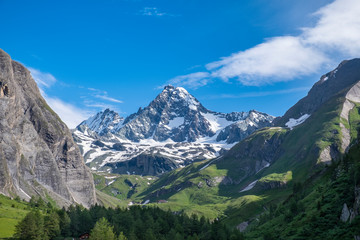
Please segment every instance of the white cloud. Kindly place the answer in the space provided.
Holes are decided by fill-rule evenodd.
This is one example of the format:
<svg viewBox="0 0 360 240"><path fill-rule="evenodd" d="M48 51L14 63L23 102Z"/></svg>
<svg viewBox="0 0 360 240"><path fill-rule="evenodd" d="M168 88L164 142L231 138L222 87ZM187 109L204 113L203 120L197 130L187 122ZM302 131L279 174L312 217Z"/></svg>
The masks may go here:
<svg viewBox="0 0 360 240"><path fill-rule="evenodd" d="M336 50L350 57L359 57L360 53L360 0L337 0L332 3L322 8L314 14L320 18L315 26L316 27L304 29L304 33L303 36L308 43L313 44L325 51L328 49Z"/></svg>
<svg viewBox="0 0 360 240"><path fill-rule="evenodd" d="M308 87L302 87L287 89L271 91L266 91L250 92L239 94L226 94L214 95L206 97L204 98L211 99L228 99L247 98L265 96L270 96L274 95L287 94L297 92L302 92L309 91L311 87L310 86Z"/></svg>
<svg viewBox="0 0 360 240"><path fill-rule="evenodd" d="M50 87L57 82L56 78L52 74L48 73L41 72L40 70L28 67L34 80L35 80L39 88L41 94L44 98L49 106L56 112L64 123L71 129L76 127L80 123L91 115L88 111L83 110L71 104L65 102L55 97L48 96L45 91L45 89Z"/></svg>
<svg viewBox="0 0 360 240"><path fill-rule="evenodd" d="M91 116L91 113L82 109L80 109L77 107L71 104L65 102L57 98L50 97L45 95L43 95L43 96L49 105L59 116L64 123L71 129L75 128L76 126L86 119Z"/></svg>
<svg viewBox="0 0 360 240"><path fill-rule="evenodd" d="M248 50L236 53L219 61L207 64L207 69L211 71L211 76L226 81L230 78L236 78L245 85L260 85L272 81L270 82L289 80L296 77L314 73L322 64L326 62L326 58L322 53L311 47L304 44L300 38L296 37L287 36L285 37L281 37L273 38L262 44L256 46Z"/></svg>
<svg viewBox="0 0 360 240"><path fill-rule="evenodd" d="M109 97L107 92L99 89L93 88L89 87L91 88L86 88L92 92L94 92L94 94L91 94L92 96L96 98L101 99L112 102L117 103L123 103L123 101L117 99L112 97Z"/></svg>
<svg viewBox="0 0 360 240"><path fill-rule="evenodd" d="M28 66L29 71L30 71L33 78L36 82L38 84L39 88L44 87L49 87L55 83L56 82L56 78L51 74L49 73L45 73L33 68L29 67Z"/></svg>
<svg viewBox="0 0 360 240"><path fill-rule="evenodd" d="M107 103L101 102L95 99L92 99L87 96L81 98L83 98L83 103L85 107L92 109L95 111L97 111L104 110L108 108L114 110L119 113L124 113L116 105Z"/></svg>
<svg viewBox="0 0 360 240"><path fill-rule="evenodd" d="M210 74L207 72L198 72L194 73L190 73L192 74L178 76L170 80L169 83L176 86L179 85L186 86L190 88L196 89L197 88L208 84L210 80Z"/></svg>
<svg viewBox="0 0 360 240"><path fill-rule="evenodd" d="M146 16L164 16L166 15L171 16L173 15L163 12L161 12L158 8L154 7L144 7L140 12L141 15Z"/></svg>
<svg viewBox="0 0 360 240"><path fill-rule="evenodd" d="M95 95L96 98L98 98L108 101L116 103L123 103L123 101L110 97L109 97L106 95Z"/></svg>
<svg viewBox="0 0 360 240"><path fill-rule="evenodd" d="M335 1L321 8L313 15L317 17L316 22L313 27L303 28L301 34L294 36L281 36L268 39L263 43L246 50L235 53L218 61L207 64L206 67L209 73L200 72L205 77L191 78L195 73L175 78L178 84L182 84L187 85L190 81L193 86L203 86L209 83L211 78L219 78L226 82L230 79L236 79L245 85L262 85L280 81L288 81L315 73L317 73L330 63L332 65L346 58L359 57L360 53L360 0L335 0Z"/></svg>

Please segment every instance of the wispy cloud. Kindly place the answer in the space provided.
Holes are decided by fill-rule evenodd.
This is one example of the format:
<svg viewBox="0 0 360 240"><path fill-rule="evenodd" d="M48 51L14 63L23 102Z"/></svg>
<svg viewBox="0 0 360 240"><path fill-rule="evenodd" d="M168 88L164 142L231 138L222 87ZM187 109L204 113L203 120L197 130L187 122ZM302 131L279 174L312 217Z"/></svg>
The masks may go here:
<svg viewBox="0 0 360 240"><path fill-rule="evenodd" d="M190 87L190 88L194 89L207 85L210 81L211 80L210 75L208 72L195 72L197 73L193 73L185 75L178 76L170 80L169 83L173 85L181 85Z"/></svg>
<svg viewBox="0 0 360 240"><path fill-rule="evenodd" d="M63 101L58 98L49 96L46 93L46 89L54 85L57 81L55 77L51 74L42 72L40 70L29 67L28 68L30 71L33 78L36 82L42 95L51 108L57 113L64 123L66 123L69 128L74 128L80 123L91 115L88 111L81 109L69 103Z"/></svg>
<svg viewBox="0 0 360 240"><path fill-rule="evenodd" d="M29 67L28 66L29 71L30 71L33 78L36 82L40 88L43 87L47 87L47 88L54 84L56 81L56 79L52 74L39 71L39 70Z"/></svg>
<svg viewBox="0 0 360 240"><path fill-rule="evenodd" d="M324 54L310 46L305 45L301 39L297 37L285 36L287 37L279 37L270 39L266 42L245 51L236 53L219 61L207 64L206 67L211 73L212 77L221 79L227 81L232 78L237 78L243 85L262 85L270 82L287 81L297 77L315 73L327 60Z"/></svg>
<svg viewBox="0 0 360 240"><path fill-rule="evenodd" d="M89 91L93 92L92 96L96 98L108 101L115 103L123 103L123 101L109 96L108 95L107 91L102 90L94 88L90 88L92 87L86 89L91 90Z"/></svg>
<svg viewBox="0 0 360 240"><path fill-rule="evenodd" d="M268 39L263 43L246 50L238 52L206 65L209 74L201 73L205 77L191 78L194 74L177 77L175 82L180 85L200 87L209 83L211 79L220 79L224 81L235 79L246 85L262 85L282 81L288 81L315 73L317 73L326 65L330 64L335 65L328 59L341 58L350 58L359 55L360 49L360 20L359 16L360 8L360 0L337 0L318 10L314 15L316 17L316 21L313 27L303 28L300 34L296 36L279 36Z"/></svg>
<svg viewBox="0 0 360 240"><path fill-rule="evenodd" d="M87 96L83 96L83 104L86 108L94 110L91 112L103 110L108 108L113 110L120 114L125 114L119 107L117 104L113 104L106 102L102 102L92 98L90 98Z"/></svg>
<svg viewBox="0 0 360 240"><path fill-rule="evenodd" d="M64 123L66 123L69 128L72 129L74 128L83 121L90 117L92 113L83 109L81 109L71 104L65 102L55 97L50 97L45 94L43 96L51 108L57 113Z"/></svg>
<svg viewBox="0 0 360 240"><path fill-rule="evenodd" d="M175 16L177 15L167 13L159 10L157 7L145 7L141 10L140 11L140 15L147 16L155 16L159 17L164 16Z"/></svg>
<svg viewBox="0 0 360 240"><path fill-rule="evenodd" d="M109 97L106 95L95 95L95 97L101 99L112 102L117 103L123 103L123 101L110 97Z"/></svg>
<svg viewBox="0 0 360 240"><path fill-rule="evenodd" d="M250 92L239 94L223 94L207 96L204 98L209 99L228 99L247 98L256 97L269 96L280 95L284 94L288 94L296 92L301 92L310 91L308 90L312 87L308 86L310 87L303 87L287 89L282 90L270 91L266 91Z"/></svg>

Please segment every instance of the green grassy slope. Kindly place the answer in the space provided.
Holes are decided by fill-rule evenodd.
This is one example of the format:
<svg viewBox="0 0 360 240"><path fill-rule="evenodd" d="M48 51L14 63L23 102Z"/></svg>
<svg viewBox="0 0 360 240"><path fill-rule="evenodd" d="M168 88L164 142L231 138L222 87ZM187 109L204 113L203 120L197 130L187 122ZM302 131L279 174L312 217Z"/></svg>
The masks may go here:
<svg viewBox="0 0 360 240"><path fill-rule="evenodd" d="M25 216L29 211L30 208L27 202L13 200L5 196L0 194L0 239L9 238L13 236L15 229L16 224L25 217Z"/></svg>
<svg viewBox="0 0 360 240"><path fill-rule="evenodd" d="M103 173L96 173L98 174L93 174L95 183L96 189L103 193L104 193L117 199L123 204L120 205L126 205L131 202L140 202L143 200L138 198L139 193L144 191L158 178L156 177L150 176L128 175L111 174Z"/></svg>
<svg viewBox="0 0 360 240"><path fill-rule="evenodd" d="M220 169L214 164L204 168L209 163L206 161L195 163L184 168L176 170L166 174L156 181L145 191L138 196L151 201L150 205L157 206L163 209L184 212L190 215L195 214L202 215L210 219L223 218L226 223L233 227L253 216L260 213L263 208L262 206L268 202L283 200L289 194L287 189L269 189L267 190L259 189L250 194L238 192L242 189L240 185L223 185L226 181L227 170ZM160 200L167 200L165 202Z"/></svg>

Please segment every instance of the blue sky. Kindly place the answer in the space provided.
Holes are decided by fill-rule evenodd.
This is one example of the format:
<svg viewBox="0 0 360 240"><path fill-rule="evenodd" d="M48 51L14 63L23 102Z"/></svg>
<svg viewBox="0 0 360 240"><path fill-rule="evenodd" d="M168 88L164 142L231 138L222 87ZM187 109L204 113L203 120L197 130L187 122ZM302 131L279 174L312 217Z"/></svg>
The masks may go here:
<svg viewBox="0 0 360 240"><path fill-rule="evenodd" d="M0 47L13 58L29 68L50 105L71 128L94 113L108 107L126 116L147 105L161 91L161 87L168 84L184 87L209 109L223 112L257 110L277 116L281 115L307 93L311 86L325 73L333 69L342 60L360 56L360 1L356 0L269 0L165 0L43 1L0 0L1 20Z"/></svg>

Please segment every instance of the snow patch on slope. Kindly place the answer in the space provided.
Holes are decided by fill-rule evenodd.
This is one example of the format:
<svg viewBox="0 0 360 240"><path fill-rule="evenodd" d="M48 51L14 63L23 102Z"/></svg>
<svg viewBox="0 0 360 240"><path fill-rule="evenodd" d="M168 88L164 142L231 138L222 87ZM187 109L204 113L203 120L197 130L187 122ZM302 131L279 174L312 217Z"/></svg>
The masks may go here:
<svg viewBox="0 0 360 240"><path fill-rule="evenodd" d="M242 190L239 192L243 192L251 190L256 184L258 180L256 180L254 181L248 185Z"/></svg>
<svg viewBox="0 0 360 240"><path fill-rule="evenodd" d="M288 122L285 124L291 131L294 127L299 125L306 121L310 116L309 114L305 114L303 115L299 118L298 119L290 118Z"/></svg>
<svg viewBox="0 0 360 240"><path fill-rule="evenodd" d="M211 130L215 133L224 128L234 123L233 121L229 121L227 120L223 117L221 117L212 113L201 113L202 116L209 122Z"/></svg>
<svg viewBox="0 0 360 240"><path fill-rule="evenodd" d="M24 195L30 199L32 198L21 188L18 189L24 194Z"/></svg>

